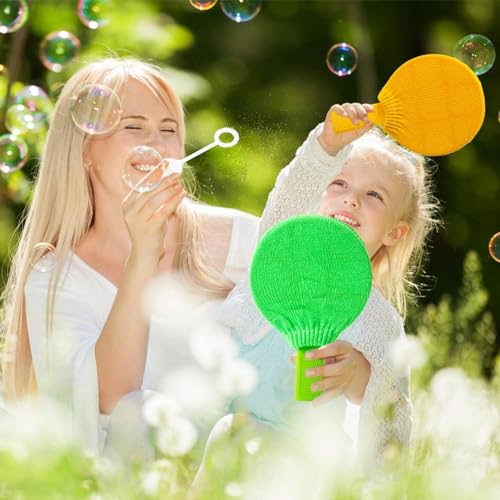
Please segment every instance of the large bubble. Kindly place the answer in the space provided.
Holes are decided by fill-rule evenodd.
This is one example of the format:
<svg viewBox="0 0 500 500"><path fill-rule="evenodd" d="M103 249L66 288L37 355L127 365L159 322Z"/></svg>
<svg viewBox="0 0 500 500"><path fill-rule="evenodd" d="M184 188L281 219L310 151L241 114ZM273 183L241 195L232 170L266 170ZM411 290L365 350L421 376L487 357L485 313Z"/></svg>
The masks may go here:
<svg viewBox="0 0 500 500"><path fill-rule="evenodd" d="M51 71L55 72L59 72L74 59L79 52L80 46L80 41L76 36L69 32L64 30L50 33L42 40L39 50L40 59L44 66Z"/></svg>
<svg viewBox="0 0 500 500"><path fill-rule="evenodd" d="M356 50L350 45L346 43L339 43L332 46L327 53L326 63L329 70L336 75L341 77L349 75L356 69L358 62L358 55Z"/></svg>
<svg viewBox="0 0 500 500"><path fill-rule="evenodd" d="M204 11L208 10L212 8L216 5L218 0L189 0L190 4L194 7L199 10Z"/></svg>
<svg viewBox="0 0 500 500"><path fill-rule="evenodd" d="M47 123L44 113L32 111L27 107L21 104L14 104L7 109L5 119L5 126L12 134L21 135L32 132L36 133L45 130Z"/></svg>
<svg viewBox="0 0 500 500"><path fill-rule="evenodd" d="M12 134L5 134L0 136L0 172L7 174L18 170L24 166L28 159L28 148L26 143L23 139Z"/></svg>
<svg viewBox="0 0 500 500"><path fill-rule="evenodd" d="M77 10L77 14L81 22L90 29L97 29L109 23L108 15L111 5L111 0L79 0Z"/></svg>
<svg viewBox="0 0 500 500"><path fill-rule="evenodd" d="M27 2L24 0L0 0L0 34L4 34L18 31L26 22L28 18L29 10Z"/></svg>
<svg viewBox="0 0 500 500"><path fill-rule="evenodd" d="M149 192L155 189L161 182L164 171L161 154L155 148L144 145L140 145L131 149L128 154L122 169L122 179L129 188L141 193L145 192Z"/></svg>
<svg viewBox="0 0 500 500"><path fill-rule="evenodd" d="M87 84L82 87L77 94L73 96L73 104L71 114L73 122L84 132L93 135L101 135L111 132L120 122L123 111L120 99L116 93L110 88L104 85L98 84Z"/></svg>
<svg viewBox="0 0 500 500"><path fill-rule="evenodd" d="M246 22L255 18L261 10L262 0L221 0L220 4L223 12L228 18L238 23Z"/></svg>
<svg viewBox="0 0 500 500"><path fill-rule="evenodd" d="M500 232L499 232L494 235L491 238L488 246L490 255L495 261L500 263Z"/></svg>
<svg viewBox="0 0 500 500"><path fill-rule="evenodd" d="M473 70L476 75L481 75L489 71L495 62L496 54L495 49L491 41L487 38L478 34L471 34L462 38L456 45L454 49L454 56L463 62Z"/></svg>

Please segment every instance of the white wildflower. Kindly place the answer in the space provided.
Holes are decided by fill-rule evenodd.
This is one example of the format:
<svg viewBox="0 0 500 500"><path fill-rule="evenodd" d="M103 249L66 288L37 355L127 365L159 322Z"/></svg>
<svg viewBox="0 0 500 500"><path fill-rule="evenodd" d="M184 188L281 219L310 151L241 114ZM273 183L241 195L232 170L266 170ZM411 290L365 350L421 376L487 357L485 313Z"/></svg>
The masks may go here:
<svg viewBox="0 0 500 500"><path fill-rule="evenodd" d="M159 449L164 453L172 457L175 457L184 455L190 451L196 442L197 438L197 431L193 424L189 420L182 418L176 418L170 422L168 426L159 428L156 434L156 442Z"/></svg>
<svg viewBox="0 0 500 500"><path fill-rule="evenodd" d="M230 361L224 365L217 376L216 385L217 389L224 395L228 397L232 397L250 394L255 387L258 379L258 374L255 368L247 362L239 359L235 359Z"/></svg>
<svg viewBox="0 0 500 500"><path fill-rule="evenodd" d="M143 416L147 423L154 427L157 427L163 425L167 425L172 420L176 418L180 411L180 406L174 399L170 398L163 394L155 393L145 401L143 408Z"/></svg>
<svg viewBox="0 0 500 500"><path fill-rule="evenodd" d="M198 362L206 369L214 369L237 357L238 351L236 344L231 338L227 329L216 323L206 323L202 326L194 329L190 337L190 348L192 353Z"/></svg>

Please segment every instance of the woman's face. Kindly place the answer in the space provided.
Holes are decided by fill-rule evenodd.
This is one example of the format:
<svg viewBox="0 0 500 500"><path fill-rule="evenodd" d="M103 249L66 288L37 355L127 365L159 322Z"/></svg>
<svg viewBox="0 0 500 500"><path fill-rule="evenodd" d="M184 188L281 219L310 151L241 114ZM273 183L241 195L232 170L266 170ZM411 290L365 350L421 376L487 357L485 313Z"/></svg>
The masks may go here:
<svg viewBox="0 0 500 500"><path fill-rule="evenodd" d="M123 181L121 175L124 164L131 149L142 144L155 148L162 157L181 158L183 149L179 134L179 125L171 110L150 91L148 87L136 80L130 79L126 85L122 97L122 105L123 111L121 120L117 128L109 135L98 137L92 137L89 141L86 153L86 162L89 166L94 195L104 192L105 196L116 196L123 199L130 189Z"/></svg>

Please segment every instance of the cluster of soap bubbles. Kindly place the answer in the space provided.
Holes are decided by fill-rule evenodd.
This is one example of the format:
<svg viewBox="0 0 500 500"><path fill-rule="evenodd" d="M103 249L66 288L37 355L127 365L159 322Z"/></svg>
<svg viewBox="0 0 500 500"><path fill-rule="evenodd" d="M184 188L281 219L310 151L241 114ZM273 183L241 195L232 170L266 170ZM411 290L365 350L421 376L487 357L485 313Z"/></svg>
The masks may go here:
<svg viewBox="0 0 500 500"><path fill-rule="evenodd" d="M49 97L43 89L35 85L29 85L23 87L11 97L12 103L7 109L5 116L5 126L10 133L0 136L0 171L5 174L9 174L23 167L27 163L29 150L28 143L36 142L37 138L46 135L53 107Z"/></svg>
<svg viewBox="0 0 500 500"><path fill-rule="evenodd" d="M35 85L29 85L12 94L10 105L5 112L5 126L9 133L0 136L0 173L9 174L22 168L27 162L31 145L35 148L40 147L41 141L46 135L53 108L50 98L43 89ZM121 105L110 92L100 89L96 92L90 92L86 89L89 96L79 96L80 100L75 107L73 119L82 123L81 129L89 133L102 133L102 129L110 130L121 113ZM80 40L69 31L59 30L47 34L40 43L39 50L40 60L47 69L54 72L60 72L79 55ZM29 16L29 7L26 0L0 0L0 34L14 33L24 26ZM112 0L79 0L76 13L81 22L90 29L96 29L107 24L107 14ZM0 64L0 87L7 89L9 80L6 69ZM98 114L89 112L96 99L99 105L93 108L104 107Z"/></svg>
<svg viewBox="0 0 500 500"><path fill-rule="evenodd" d="M44 66L51 71L60 72L78 55L80 48L80 41L74 34L64 30L59 30L47 34L39 45L39 57ZM26 0L0 0L0 34L12 33L17 31L25 25L29 15L29 8ZM81 22L90 29L96 29L106 25L108 21L108 14L111 4L111 0L79 0L76 13Z"/></svg>
<svg viewBox="0 0 500 500"><path fill-rule="evenodd" d="M223 13L230 19L235 22L240 23L247 22L255 18L261 10L262 2L264 0L220 0L220 6ZM212 9L218 2L218 0L189 0L190 4L197 9L201 11L206 11Z"/></svg>

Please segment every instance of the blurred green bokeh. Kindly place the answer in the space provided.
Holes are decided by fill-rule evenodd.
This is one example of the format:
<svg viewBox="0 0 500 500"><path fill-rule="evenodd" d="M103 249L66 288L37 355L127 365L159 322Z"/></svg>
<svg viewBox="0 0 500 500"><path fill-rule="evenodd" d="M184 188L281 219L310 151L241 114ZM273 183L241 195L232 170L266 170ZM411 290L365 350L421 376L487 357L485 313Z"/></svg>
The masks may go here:
<svg viewBox="0 0 500 500"><path fill-rule="evenodd" d="M234 207L260 214L279 170L286 165L310 129L321 120L333 103L348 101L375 101L378 91L395 69L407 59L424 53L437 52L451 55L457 40L470 33L480 33L499 45L497 20L500 13L500 0L427 1L293 0L264 0L261 12L251 22L238 24L228 19L218 5L204 12L194 9L187 0L112 0L109 25L91 31L79 21L74 0L36 0L31 2L31 12L25 31L0 36L0 64L14 68L16 85L31 83L42 86L53 96L78 66L95 57L111 54L128 55L150 60L163 67L185 103L187 114L187 153L207 144L218 127L231 125L240 132L241 140L237 147L227 150L214 150L192 162L198 181L198 195L206 202ZM428 273L435 278L428 281L429 291L423 301L435 302L445 293L454 294L460 284L461 266L467 251L475 250L483 267L489 303L496 325L500 324L500 266L487 253L489 237L500 230L500 198L499 149L500 67L499 62L481 78L486 96L487 111L484 125L473 143L456 153L436 160L436 193L443 202L444 229L433 238ZM0 173L0 264L5 271L12 233L29 195L29 185L36 174L36 157L24 169L24 176L13 181ZM62 29L72 31L83 43L77 60L60 73L51 73L44 68L38 57L39 43L47 33ZM340 78L328 71L324 60L329 46L342 41L352 44L359 52L359 66L351 76ZM5 110L6 80L0 75L0 103ZM21 44L23 57L13 62L12 53ZM42 147L31 145L37 157Z"/></svg>

